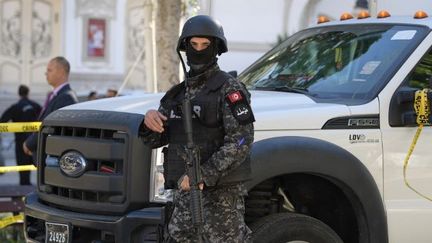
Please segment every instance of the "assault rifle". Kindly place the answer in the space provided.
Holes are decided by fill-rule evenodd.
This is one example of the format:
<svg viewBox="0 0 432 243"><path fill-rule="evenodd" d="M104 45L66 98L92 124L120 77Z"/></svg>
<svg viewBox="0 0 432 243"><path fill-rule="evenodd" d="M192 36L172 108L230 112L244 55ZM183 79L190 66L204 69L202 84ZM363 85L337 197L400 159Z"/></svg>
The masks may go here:
<svg viewBox="0 0 432 243"><path fill-rule="evenodd" d="M193 226L196 229L197 237L199 243L206 242L205 237L203 234L203 227L204 219L202 203L202 192L199 187L199 183L202 181L200 167L200 157L199 150L198 146L194 144L193 138L192 121L192 110L189 92L186 92L186 96L182 103L182 111L183 123L187 139L187 143L185 148L187 157L186 164L186 172L189 178L190 186L190 209Z"/></svg>

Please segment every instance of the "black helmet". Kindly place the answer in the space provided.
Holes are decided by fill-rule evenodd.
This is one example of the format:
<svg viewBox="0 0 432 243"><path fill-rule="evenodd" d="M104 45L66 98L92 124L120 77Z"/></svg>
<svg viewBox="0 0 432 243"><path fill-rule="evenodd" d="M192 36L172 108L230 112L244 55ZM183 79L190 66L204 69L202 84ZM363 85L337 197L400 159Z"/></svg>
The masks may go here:
<svg viewBox="0 0 432 243"><path fill-rule="evenodd" d="M219 55L223 53L228 51L227 47L227 43L222 26L218 21L209 16L205 15L197 15L187 20L183 27L181 35L178 40L177 51L185 51L186 47L185 42L187 38L197 36L203 36L214 37L220 40L220 41L215 42L220 44L218 44L218 53Z"/></svg>

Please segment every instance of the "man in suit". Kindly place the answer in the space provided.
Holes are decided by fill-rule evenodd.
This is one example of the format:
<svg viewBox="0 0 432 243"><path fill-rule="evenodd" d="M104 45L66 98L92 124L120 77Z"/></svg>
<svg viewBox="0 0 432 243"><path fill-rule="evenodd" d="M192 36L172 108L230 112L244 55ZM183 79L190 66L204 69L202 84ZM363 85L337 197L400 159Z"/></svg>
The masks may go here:
<svg viewBox="0 0 432 243"><path fill-rule="evenodd" d="M2 115L0 119L0 122L6 122L10 121L17 122L31 122L36 121L41 110L41 106L28 98L29 91L28 87L24 85L20 85L18 89L18 93L20 98L18 102L9 107ZM15 153L16 161L17 165L25 165L32 164L32 157L24 153L22 143L29 137L31 133L15 133ZM21 171L20 174L20 185L30 185L30 171Z"/></svg>
<svg viewBox="0 0 432 243"><path fill-rule="evenodd" d="M48 84L52 86L53 90L49 93L47 99L43 108L39 116L39 120L41 121L51 113L56 110L69 105L77 103L78 100L75 94L70 87L68 82L68 78L70 70L70 65L68 61L63 57L59 56L50 60L47 67L46 73L46 77ZM37 157L35 153L37 148L37 133L33 133L23 144L23 149L25 153L29 155L33 155L34 163L38 164L36 160Z"/></svg>

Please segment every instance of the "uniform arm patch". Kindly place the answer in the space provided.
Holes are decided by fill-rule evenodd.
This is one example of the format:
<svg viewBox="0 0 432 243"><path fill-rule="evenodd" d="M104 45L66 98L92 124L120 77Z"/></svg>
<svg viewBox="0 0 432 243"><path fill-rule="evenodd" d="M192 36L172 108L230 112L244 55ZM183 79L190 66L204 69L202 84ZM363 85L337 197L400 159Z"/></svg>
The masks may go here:
<svg viewBox="0 0 432 243"><path fill-rule="evenodd" d="M237 90L230 93L226 96L226 101L227 101L232 113L234 117L239 123L239 124L244 125L254 122L255 120L252 110L244 94L241 90Z"/></svg>

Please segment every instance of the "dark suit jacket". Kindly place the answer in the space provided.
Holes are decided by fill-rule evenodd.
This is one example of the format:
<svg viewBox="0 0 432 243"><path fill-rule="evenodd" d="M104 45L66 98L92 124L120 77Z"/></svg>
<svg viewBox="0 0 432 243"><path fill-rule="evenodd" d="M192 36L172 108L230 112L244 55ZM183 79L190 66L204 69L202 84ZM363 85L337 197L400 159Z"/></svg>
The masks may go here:
<svg viewBox="0 0 432 243"><path fill-rule="evenodd" d="M31 100L26 97L21 97L19 101L8 108L2 115L0 119L0 122L7 122L11 121L16 122L32 122L37 121L39 114L41 111L41 106L35 102ZM32 157L25 154L23 148L23 143L32 133L21 132L19 133L15 133L15 157L17 165L24 165L31 164L33 160ZM29 172L20 172L20 183L21 185L30 183L30 176Z"/></svg>
<svg viewBox="0 0 432 243"><path fill-rule="evenodd" d="M71 89L69 85L69 83L62 88L58 91L57 95L49 102L47 106L43 112L39 117L41 121L54 111L66 106L77 103L79 101L78 100L75 94ZM38 138L37 133L34 133L26 140L26 144L28 148L32 151L34 156L33 157L35 158L37 146Z"/></svg>
<svg viewBox="0 0 432 243"><path fill-rule="evenodd" d="M8 108L2 115L0 119L0 122L7 122L11 121L16 122L30 122L37 121L39 114L41 111L41 106L35 102L31 100L26 97L22 97L19 101ZM31 133L15 133L15 140L16 146L22 147L22 144L27 138Z"/></svg>

